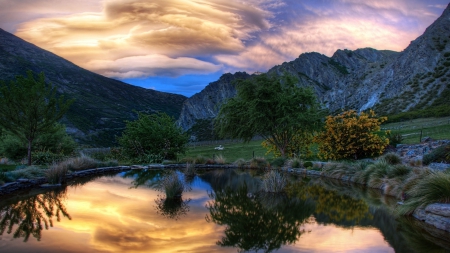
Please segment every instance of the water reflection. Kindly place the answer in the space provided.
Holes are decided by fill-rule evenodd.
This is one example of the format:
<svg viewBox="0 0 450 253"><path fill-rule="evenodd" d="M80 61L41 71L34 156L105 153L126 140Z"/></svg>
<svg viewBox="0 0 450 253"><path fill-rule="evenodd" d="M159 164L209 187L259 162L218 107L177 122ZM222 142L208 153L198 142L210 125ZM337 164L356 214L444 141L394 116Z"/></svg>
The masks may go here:
<svg viewBox="0 0 450 253"><path fill-rule="evenodd" d="M28 196L12 203L4 203L4 205L0 206L0 236L6 231L9 234L13 233L13 238L19 238L23 237L25 242L28 240L31 235L39 241L41 238L41 233L44 228L47 229L53 226L53 217L59 222L62 215L70 220L71 218L62 201L66 198L66 188L55 190L36 195Z"/></svg>
<svg viewBox="0 0 450 253"><path fill-rule="evenodd" d="M299 198L290 198L285 195L261 194L253 195L248 193L247 185L243 185L236 190L230 188L210 194L211 201L208 202L207 207L210 213L206 217L206 221L227 226L224 232L225 236L217 244L223 247L234 247L238 248L240 252L245 251L255 251L262 250L265 252L271 252L286 244L291 244L298 240L301 234L305 232L300 226L310 217L314 210L314 206L311 202L298 199Z"/></svg>
<svg viewBox="0 0 450 253"><path fill-rule="evenodd" d="M155 200L157 213L162 215L162 216L167 218L170 219L178 220L181 216L185 216L189 211L189 209L190 209L188 204L191 200L192 199L183 200L182 197L176 198L165 198L161 196L157 196L159 197Z"/></svg>

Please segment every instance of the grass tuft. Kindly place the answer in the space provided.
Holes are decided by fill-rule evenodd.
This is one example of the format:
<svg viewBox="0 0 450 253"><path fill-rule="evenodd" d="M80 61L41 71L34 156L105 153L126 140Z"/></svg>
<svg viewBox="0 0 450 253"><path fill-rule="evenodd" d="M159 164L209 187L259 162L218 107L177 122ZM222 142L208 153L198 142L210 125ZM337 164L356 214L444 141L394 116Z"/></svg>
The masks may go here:
<svg viewBox="0 0 450 253"><path fill-rule="evenodd" d="M65 166L58 166L58 164L54 163L56 164L52 164L45 172L45 176L49 184L60 184L65 182L68 170L69 169Z"/></svg>

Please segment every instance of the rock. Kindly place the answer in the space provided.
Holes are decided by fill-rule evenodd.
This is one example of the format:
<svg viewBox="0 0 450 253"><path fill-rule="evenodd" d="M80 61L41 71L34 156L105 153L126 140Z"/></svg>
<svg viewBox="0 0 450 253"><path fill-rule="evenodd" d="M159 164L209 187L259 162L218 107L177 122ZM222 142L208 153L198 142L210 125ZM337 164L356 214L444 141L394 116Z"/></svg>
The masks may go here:
<svg viewBox="0 0 450 253"><path fill-rule="evenodd" d="M427 213L431 213L433 214L442 216L450 218L450 204L446 204L434 203L436 204L431 204L426 207L425 210Z"/></svg>
<svg viewBox="0 0 450 253"><path fill-rule="evenodd" d="M443 171L448 169L450 168L450 164L440 163L431 163L427 166L431 169L435 170L439 170Z"/></svg>

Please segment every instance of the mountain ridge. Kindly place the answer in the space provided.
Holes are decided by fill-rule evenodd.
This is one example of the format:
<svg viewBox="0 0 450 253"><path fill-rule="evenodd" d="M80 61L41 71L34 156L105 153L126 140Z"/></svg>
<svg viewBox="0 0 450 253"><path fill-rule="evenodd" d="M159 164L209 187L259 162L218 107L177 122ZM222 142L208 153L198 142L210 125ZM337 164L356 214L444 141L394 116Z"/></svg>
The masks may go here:
<svg viewBox="0 0 450 253"><path fill-rule="evenodd" d="M55 86L59 94L63 94L67 98L75 98L75 102L70 108L63 120L67 127L68 132L80 143L96 146L110 146L115 144L115 136L119 135L124 128L126 120L133 120L137 118L135 111L149 112L164 112L177 119L180 114L183 102L187 98L181 95L162 92L135 86L91 72L74 64L69 61L0 29L0 73L4 81L13 79L19 75L25 75L27 70L31 70L37 73L44 72L47 82Z"/></svg>
<svg viewBox="0 0 450 253"><path fill-rule="evenodd" d="M281 75L286 71L299 79L298 86L309 86L314 89L319 100L333 113L350 109L361 110L374 109L379 114L385 115L398 113L430 106L438 100L447 100L440 95L447 94L450 90L449 83L450 75L450 3L440 17L427 28L422 35L415 39L401 53L388 50L378 50L371 48L362 48L354 50L339 49L330 57L316 52L304 53L292 61L283 63L271 68L266 72ZM222 85L221 87L231 89L227 91L219 91L223 94L230 94L230 97L222 97L214 103L211 101L203 103L208 86L197 95L195 102L189 97L184 103L178 123L185 130L192 128L197 121L207 119L201 116L208 110L208 119L214 118L219 110L219 105L236 94L234 85ZM188 115L186 113L185 106L189 106Z"/></svg>

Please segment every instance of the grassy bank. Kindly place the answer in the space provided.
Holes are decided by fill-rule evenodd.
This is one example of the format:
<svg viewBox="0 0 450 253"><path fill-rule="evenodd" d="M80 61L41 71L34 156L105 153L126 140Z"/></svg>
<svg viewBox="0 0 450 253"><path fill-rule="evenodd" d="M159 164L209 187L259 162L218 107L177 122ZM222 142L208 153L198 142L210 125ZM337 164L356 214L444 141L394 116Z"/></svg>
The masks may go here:
<svg viewBox="0 0 450 253"><path fill-rule="evenodd" d="M267 159L271 159L274 157L271 155L265 156L266 149L261 146L262 140L257 140L255 141L251 141L248 143L234 143L222 144L218 143L199 146L190 146L188 150L185 155L179 157L182 159L188 157L194 157L201 156L211 158L215 157L220 155L226 158L227 162L233 162L241 158L248 160L254 157L264 157ZM225 148L222 150L215 150L214 148L221 145Z"/></svg>
<svg viewBox="0 0 450 253"><path fill-rule="evenodd" d="M402 142L404 144L411 144L420 143L420 137L429 137L433 139L450 139L450 117L444 117L440 118L424 118L416 119L400 122L386 124L381 127L384 129L388 129L395 133L401 134L404 138Z"/></svg>

